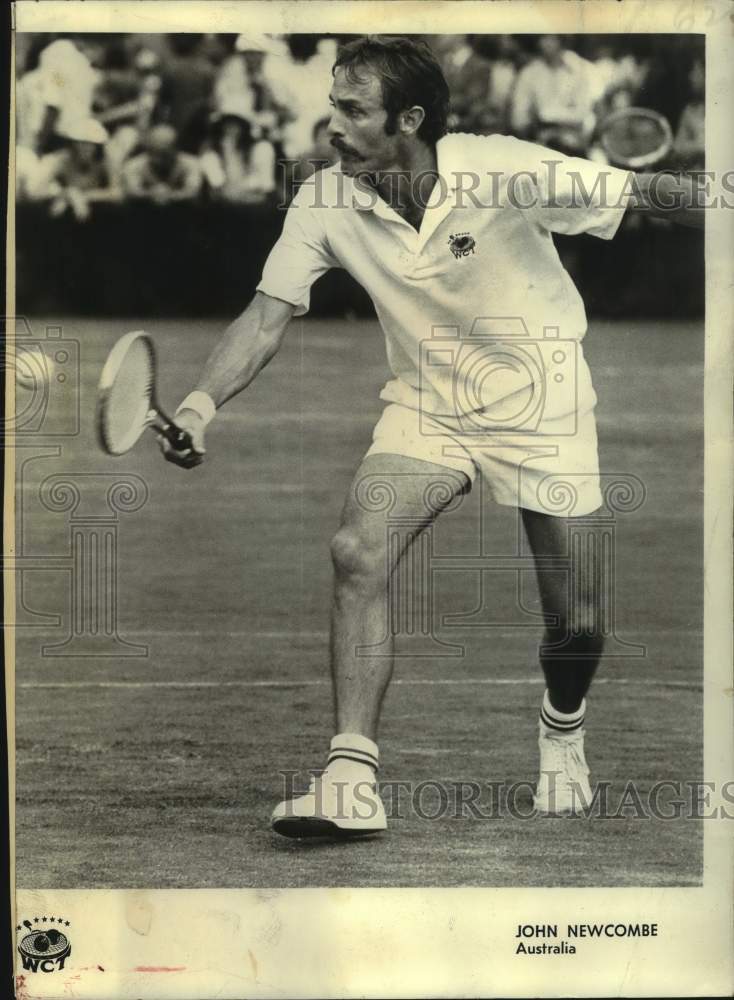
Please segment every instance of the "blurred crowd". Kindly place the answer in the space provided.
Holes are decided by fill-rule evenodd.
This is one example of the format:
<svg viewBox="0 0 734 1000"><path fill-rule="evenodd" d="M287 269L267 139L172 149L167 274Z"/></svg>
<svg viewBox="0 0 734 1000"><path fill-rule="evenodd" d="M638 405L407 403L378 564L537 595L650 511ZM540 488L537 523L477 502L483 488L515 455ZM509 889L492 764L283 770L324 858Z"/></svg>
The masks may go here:
<svg viewBox="0 0 734 1000"><path fill-rule="evenodd" d="M147 201L160 204L207 199L240 204L266 204L336 156L328 137L330 72L340 43L348 36L224 34L17 36L17 199L45 202L52 216L70 212L80 221L90 217L96 202ZM426 35L444 69L452 94L450 130L518 135L573 155L605 159L597 136L599 123L612 111L627 106L645 106L667 115L676 138L668 167L693 170L704 168L704 53L692 36Z"/></svg>

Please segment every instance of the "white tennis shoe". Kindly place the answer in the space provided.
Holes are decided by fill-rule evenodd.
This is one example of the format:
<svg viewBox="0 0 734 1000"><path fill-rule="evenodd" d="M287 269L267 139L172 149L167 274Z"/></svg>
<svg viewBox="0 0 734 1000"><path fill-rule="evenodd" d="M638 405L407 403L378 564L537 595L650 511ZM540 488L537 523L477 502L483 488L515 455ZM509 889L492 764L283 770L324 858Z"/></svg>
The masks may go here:
<svg viewBox="0 0 734 1000"><path fill-rule="evenodd" d="M384 831L387 827L385 811L374 782L366 781L349 782L334 780L325 772L320 777L312 778L307 794L279 803L273 812L271 823L274 831L284 836L296 838L315 837L347 837L364 836Z"/></svg>
<svg viewBox="0 0 734 1000"><path fill-rule="evenodd" d="M589 779L589 772L584 753L584 728L569 734L553 731L540 722L539 726L540 774L534 799L535 808L538 813L550 815L559 814L581 814L592 803L592 794Z"/></svg>

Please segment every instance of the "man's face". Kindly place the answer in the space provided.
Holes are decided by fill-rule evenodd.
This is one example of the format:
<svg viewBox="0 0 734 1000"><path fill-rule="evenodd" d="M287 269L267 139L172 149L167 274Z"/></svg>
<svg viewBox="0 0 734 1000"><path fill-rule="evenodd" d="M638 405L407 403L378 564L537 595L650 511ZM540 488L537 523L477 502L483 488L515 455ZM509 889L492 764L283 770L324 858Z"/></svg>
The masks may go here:
<svg viewBox="0 0 734 1000"><path fill-rule="evenodd" d="M388 116L383 106L382 87L378 76L364 68L359 69L359 82L350 82L343 67L337 67L330 96L332 113L328 128L332 146L339 152L342 172L348 176L364 173L370 174L395 168L398 161L398 151L401 140L399 134L389 135L385 132Z"/></svg>
<svg viewBox="0 0 734 1000"><path fill-rule="evenodd" d="M93 163L96 157L97 148L94 143L82 141L76 141L73 146L74 154L77 162L85 166Z"/></svg>
<svg viewBox="0 0 734 1000"><path fill-rule="evenodd" d="M259 74L263 67L265 56L265 52L250 50L244 52L244 59L247 70L251 75L255 76Z"/></svg>
<svg viewBox="0 0 734 1000"><path fill-rule="evenodd" d="M556 59L562 49L560 37L557 35L542 35L538 42L538 48L543 58L550 62Z"/></svg>
<svg viewBox="0 0 734 1000"><path fill-rule="evenodd" d="M100 42L93 40L89 40L82 38L75 41L76 46L87 58L93 67L99 68L103 65L104 59L104 49Z"/></svg>

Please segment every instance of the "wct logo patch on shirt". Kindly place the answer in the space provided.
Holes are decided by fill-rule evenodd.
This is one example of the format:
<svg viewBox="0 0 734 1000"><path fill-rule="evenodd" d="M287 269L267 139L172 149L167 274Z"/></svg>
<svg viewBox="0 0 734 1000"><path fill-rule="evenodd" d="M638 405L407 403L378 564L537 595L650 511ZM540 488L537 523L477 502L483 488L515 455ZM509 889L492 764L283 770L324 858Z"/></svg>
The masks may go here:
<svg viewBox="0 0 734 1000"><path fill-rule="evenodd" d="M450 250L456 259L467 256L475 253L476 242L473 236L469 233L460 233L456 234L451 234L448 241Z"/></svg>

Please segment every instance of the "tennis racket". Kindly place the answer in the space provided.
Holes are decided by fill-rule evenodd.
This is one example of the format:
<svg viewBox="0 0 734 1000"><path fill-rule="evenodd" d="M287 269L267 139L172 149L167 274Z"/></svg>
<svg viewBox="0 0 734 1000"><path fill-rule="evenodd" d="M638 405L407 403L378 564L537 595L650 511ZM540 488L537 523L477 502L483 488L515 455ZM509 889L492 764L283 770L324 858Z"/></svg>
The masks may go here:
<svg viewBox="0 0 734 1000"><path fill-rule="evenodd" d="M652 110L638 107L630 107L617 110L603 119L598 128L599 140L609 159L613 165L634 170L644 169L656 165L670 152L673 142L673 133L668 120L662 115Z"/></svg>
<svg viewBox="0 0 734 1000"><path fill-rule="evenodd" d="M163 436L176 451L195 453L191 436L188 432L178 427L162 410L156 395L156 358L154 344L149 335L142 331L134 331L123 336L117 341L107 358L101 374L98 389L96 416L97 435L100 446L107 454L118 456L128 453L148 427Z"/></svg>

